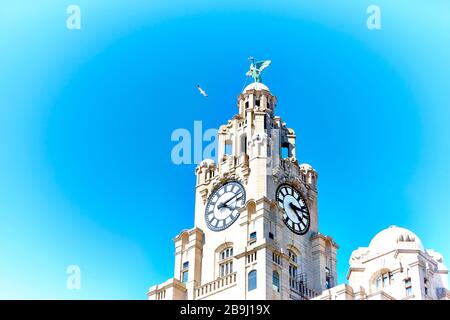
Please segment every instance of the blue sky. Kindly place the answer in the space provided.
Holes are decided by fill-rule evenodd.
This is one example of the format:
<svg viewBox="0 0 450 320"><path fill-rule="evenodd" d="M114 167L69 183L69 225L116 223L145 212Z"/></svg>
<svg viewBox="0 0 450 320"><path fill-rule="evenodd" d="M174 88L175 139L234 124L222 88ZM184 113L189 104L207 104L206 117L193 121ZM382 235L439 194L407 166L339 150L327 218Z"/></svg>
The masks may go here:
<svg viewBox="0 0 450 320"><path fill-rule="evenodd" d="M173 273L173 238L181 229L193 226L195 164L175 166L171 160L171 133L179 127L193 131L194 121L202 120L204 130L222 125L236 112L235 101L244 84L249 55L274 61L265 74L265 82L278 98L277 112L297 134L297 155L300 161L311 163L319 173L319 222L321 231L334 237L341 247L338 256L339 283L344 281L351 251L367 244L378 231L393 224L409 228L418 234L427 248L434 248L449 259L450 165L450 5L447 0L419 1L265 1L95 1L5 0L0 2L0 298L115 299L144 299L148 286L167 280ZM366 10L369 4L379 4L382 15L382 30L372 32L366 28ZM66 267L77 264L81 269L81 290L67 290ZM72 3L81 7L81 30L68 30L66 9ZM202 98L195 87L199 82L211 96Z"/></svg>

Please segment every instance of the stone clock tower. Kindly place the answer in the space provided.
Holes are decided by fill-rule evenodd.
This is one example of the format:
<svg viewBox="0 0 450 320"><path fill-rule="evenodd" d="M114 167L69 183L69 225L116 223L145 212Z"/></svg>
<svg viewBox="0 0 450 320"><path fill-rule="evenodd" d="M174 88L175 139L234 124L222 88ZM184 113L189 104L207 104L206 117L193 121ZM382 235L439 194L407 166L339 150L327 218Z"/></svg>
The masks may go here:
<svg viewBox="0 0 450 320"><path fill-rule="evenodd" d="M277 102L267 86L261 83L260 73L271 61L253 62L248 74L254 77L255 82L247 86L239 96L237 104L238 112L226 124L221 126L218 133L218 162L208 159L202 161L196 168L195 226L191 229L182 231L175 239L175 258L174 277L159 285L152 286L147 294L150 300L181 299L289 299L294 300L311 299L337 284L336 267L336 252L338 247L331 237L321 234L318 228L317 173L309 164L299 164L296 152L296 134L274 113Z"/></svg>

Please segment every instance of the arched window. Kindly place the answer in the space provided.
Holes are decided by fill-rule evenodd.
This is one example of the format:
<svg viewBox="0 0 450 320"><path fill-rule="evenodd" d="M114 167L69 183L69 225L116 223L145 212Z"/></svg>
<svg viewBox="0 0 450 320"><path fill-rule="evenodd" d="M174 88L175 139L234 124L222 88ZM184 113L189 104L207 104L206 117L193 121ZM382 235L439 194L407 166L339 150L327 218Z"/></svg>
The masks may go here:
<svg viewBox="0 0 450 320"><path fill-rule="evenodd" d="M280 280L279 273L277 271L273 271L273 288L276 292L280 292Z"/></svg>
<svg viewBox="0 0 450 320"><path fill-rule="evenodd" d="M248 273L248 291L249 291L253 290L257 288L257 271L255 270L253 270Z"/></svg>
<svg viewBox="0 0 450 320"><path fill-rule="evenodd" d="M224 277L233 272L233 249L232 247L228 247L220 252L219 257L219 275L220 277Z"/></svg>
<svg viewBox="0 0 450 320"><path fill-rule="evenodd" d="M387 271L386 272L380 273L375 279L376 290L379 290L388 286L393 283L393 277L391 272Z"/></svg>
<svg viewBox="0 0 450 320"><path fill-rule="evenodd" d="M224 150L224 154L227 155L231 155L232 153L232 142L231 140L227 140L226 142L225 140Z"/></svg>

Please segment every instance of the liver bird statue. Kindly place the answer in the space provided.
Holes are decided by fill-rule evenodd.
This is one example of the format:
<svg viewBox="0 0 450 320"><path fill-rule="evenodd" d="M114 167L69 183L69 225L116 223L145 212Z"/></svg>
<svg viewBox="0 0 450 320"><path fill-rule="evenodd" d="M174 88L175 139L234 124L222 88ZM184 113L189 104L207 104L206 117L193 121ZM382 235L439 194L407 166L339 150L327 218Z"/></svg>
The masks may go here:
<svg viewBox="0 0 450 320"><path fill-rule="evenodd" d="M255 82L262 82L262 78L261 75L262 71L266 68L271 64L271 60L264 60L256 62L255 61L254 57L250 57L249 59L251 63L249 71L247 71L246 76L248 76L253 78Z"/></svg>

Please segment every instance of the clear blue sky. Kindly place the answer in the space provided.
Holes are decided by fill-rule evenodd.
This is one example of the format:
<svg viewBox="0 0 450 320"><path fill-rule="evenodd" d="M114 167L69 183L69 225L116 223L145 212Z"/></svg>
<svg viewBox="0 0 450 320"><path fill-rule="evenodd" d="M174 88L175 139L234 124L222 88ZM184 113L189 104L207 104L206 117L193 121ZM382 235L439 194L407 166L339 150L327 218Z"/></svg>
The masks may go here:
<svg viewBox="0 0 450 320"><path fill-rule="evenodd" d="M279 99L277 112L297 134L299 160L313 165L319 173L319 221L321 231L334 237L341 247L338 256L339 283L344 281L351 252L359 246L366 246L378 231L393 224L409 228L418 234L426 247L438 250L450 261L450 124L450 4L448 0L306 1L229 1L81 0L67 1L3 0L0 4L0 298L47 298L70 299L105 298L144 299L148 286L167 280L173 273L173 238L181 229L193 227L195 165L174 166L171 161L171 132L177 128L193 129L194 120L202 120L204 129L216 128L236 113L235 101L244 84L249 55L274 61L265 74L265 82ZM370 32L366 27L366 9L369 4L378 4L382 11L382 30ZM66 267L73 264L81 267L81 291L66 290ZM70 3L81 7L81 30L67 30L66 9ZM211 96L206 99L200 96L196 88L199 82Z"/></svg>

